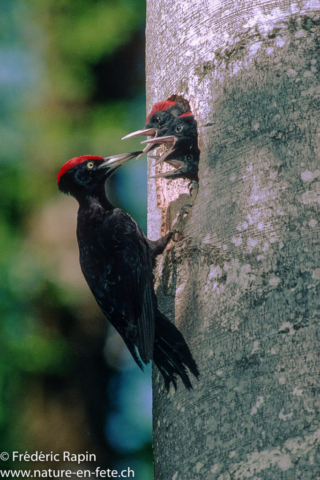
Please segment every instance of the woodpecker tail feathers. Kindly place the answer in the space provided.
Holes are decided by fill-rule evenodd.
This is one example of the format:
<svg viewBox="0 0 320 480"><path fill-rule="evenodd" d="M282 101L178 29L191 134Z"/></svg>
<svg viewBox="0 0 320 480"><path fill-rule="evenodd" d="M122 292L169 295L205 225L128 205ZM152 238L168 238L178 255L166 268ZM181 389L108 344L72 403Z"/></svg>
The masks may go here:
<svg viewBox="0 0 320 480"><path fill-rule="evenodd" d="M169 391L171 381L177 390L176 375L180 376L186 388L189 390L193 388L188 375L186 366L197 379L199 375L199 371L190 351L182 335L179 331L161 312L157 310L156 315L156 324L153 360L163 377L165 382L166 389Z"/></svg>

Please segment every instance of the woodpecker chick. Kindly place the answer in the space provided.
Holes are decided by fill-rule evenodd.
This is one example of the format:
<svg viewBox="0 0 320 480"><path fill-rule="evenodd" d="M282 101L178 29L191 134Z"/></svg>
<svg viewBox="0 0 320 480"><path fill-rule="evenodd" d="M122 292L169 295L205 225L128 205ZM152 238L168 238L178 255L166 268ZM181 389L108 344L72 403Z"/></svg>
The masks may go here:
<svg viewBox="0 0 320 480"><path fill-rule="evenodd" d="M156 165L161 162L165 162L177 169L177 170L160 173L150 178L161 178L174 179L181 178L188 179L191 181L198 182L198 168L200 151L197 145L197 138L183 138L177 139L174 137L168 136L170 137L161 137L154 139L154 144L158 143L163 143L167 139L173 142L173 145L171 149L157 160Z"/></svg>
<svg viewBox="0 0 320 480"><path fill-rule="evenodd" d="M122 138L125 139L137 136L149 136L153 138L157 137L157 136L176 135L180 136L197 134L197 124L191 112L186 111L183 105L171 100L166 101L155 104L148 116L146 122L145 129L134 132ZM137 157L137 161L142 155L155 148L153 145L147 145L144 149L142 154Z"/></svg>
<svg viewBox="0 0 320 480"><path fill-rule="evenodd" d="M162 253L172 236L173 231L156 241L148 240L136 222L125 212L112 206L105 194L105 182L116 168L135 157L142 152L136 152L107 158L89 155L76 157L68 161L60 170L57 180L60 191L73 196L79 203L77 222L77 236L79 247L81 269L90 289L103 313L120 334L137 364L142 368L142 363L147 364L152 358L163 376L167 390L171 381L176 388L176 375L180 376L187 389L192 388L186 367L192 372L195 377L199 376L197 366L181 333L158 309L153 282L153 270L156 256Z"/></svg>

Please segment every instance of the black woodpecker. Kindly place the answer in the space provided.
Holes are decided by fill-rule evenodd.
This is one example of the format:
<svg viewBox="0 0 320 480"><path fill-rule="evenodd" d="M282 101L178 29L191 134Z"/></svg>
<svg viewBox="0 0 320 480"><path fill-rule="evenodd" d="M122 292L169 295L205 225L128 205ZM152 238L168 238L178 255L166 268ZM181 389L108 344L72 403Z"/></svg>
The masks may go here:
<svg viewBox="0 0 320 480"><path fill-rule="evenodd" d="M137 364L142 368L142 364L153 360L163 377L168 391L171 382L177 388L177 376L180 376L187 389L192 388L187 369L196 377L200 376L198 368L182 335L176 327L158 310L153 281L153 270L156 256L162 253L173 234L173 231L156 241L148 240L136 222L125 212L112 206L105 194L105 183L108 177L122 164L142 153L135 152L106 158L88 155L73 158L63 165L57 179L59 189L64 193L72 195L79 203L77 222L77 236L80 254L80 265L85 278L101 310L122 337Z"/></svg>

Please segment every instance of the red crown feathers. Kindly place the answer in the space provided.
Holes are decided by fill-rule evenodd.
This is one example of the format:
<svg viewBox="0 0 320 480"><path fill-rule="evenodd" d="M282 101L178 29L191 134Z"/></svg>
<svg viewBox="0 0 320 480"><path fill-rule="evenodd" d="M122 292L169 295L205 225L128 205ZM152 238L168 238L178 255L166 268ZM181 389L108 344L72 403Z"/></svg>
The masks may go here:
<svg viewBox="0 0 320 480"><path fill-rule="evenodd" d="M75 157L71 159L62 166L58 174L57 178L57 182L58 184L61 178L65 173L76 165L77 165L87 160L103 160L103 156L86 155L85 156L81 156Z"/></svg>

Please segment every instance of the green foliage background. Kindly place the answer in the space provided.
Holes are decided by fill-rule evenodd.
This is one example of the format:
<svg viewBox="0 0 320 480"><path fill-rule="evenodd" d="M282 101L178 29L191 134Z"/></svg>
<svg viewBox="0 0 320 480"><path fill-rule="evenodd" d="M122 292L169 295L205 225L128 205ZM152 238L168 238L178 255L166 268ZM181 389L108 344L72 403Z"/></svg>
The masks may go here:
<svg viewBox="0 0 320 480"><path fill-rule="evenodd" d="M76 206L73 199L61 197L57 190L56 177L61 165L74 156L91 153L105 156L138 149L138 141L120 142L122 136L143 126L145 118L144 75L144 42L145 0L2 0L0 20L0 186L0 234L1 238L0 263L0 451L52 450L89 448L112 462L138 461L139 479L152 478L150 450L150 425L145 426L149 433L136 449L114 446L107 431L101 440L104 421L112 411L121 412L121 401L110 400L115 390L123 390L123 376L129 368L131 376L138 375L123 350L111 366L101 366L101 376L96 375L96 384L103 375L106 381L97 390L101 398L93 408L84 392L88 382L81 377L93 358L98 358L104 333L104 321L79 273L70 260L76 258L75 225ZM142 160L122 167L108 187L111 198L130 213L144 229L146 218L146 161ZM87 434L94 423L102 423L98 433L93 432L89 443L81 439L82 429L74 424L74 435L64 432L70 412L74 415L73 422L87 422ZM52 445L48 432L58 425ZM18 467L8 461L1 468ZM97 368L92 364L91 381ZM114 391L106 384L111 380ZM130 415L130 408L126 406L126 415Z"/></svg>

